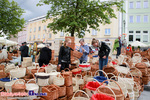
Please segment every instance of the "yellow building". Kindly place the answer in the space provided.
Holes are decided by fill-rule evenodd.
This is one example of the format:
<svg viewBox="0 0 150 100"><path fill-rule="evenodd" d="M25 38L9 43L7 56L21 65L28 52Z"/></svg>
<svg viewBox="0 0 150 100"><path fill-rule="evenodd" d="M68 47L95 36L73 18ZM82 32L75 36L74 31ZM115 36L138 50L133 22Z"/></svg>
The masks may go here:
<svg viewBox="0 0 150 100"><path fill-rule="evenodd" d="M52 22L52 19L50 19L45 22L42 21L45 19L45 16L41 16L43 17L40 17L29 20L28 25L28 34L27 39L28 43L32 43L36 41L40 42L49 43L52 49L55 50L55 55L58 55L59 50L60 42L65 40L65 36L68 35L63 32L58 32L58 34L54 35L51 30L47 28L48 23ZM108 44L109 44L112 49L114 41L121 33L120 22L119 23L121 13L117 11L116 10L114 10L117 17L117 19L113 18L114 19L111 19L112 24L100 25L99 28L101 30L97 31L99 30L90 29L90 33L86 32L84 39L87 44L91 45L91 42L93 38L95 38L99 40L104 41ZM76 38L75 41L75 42L78 46L79 42L79 38ZM105 40L109 40L110 41L105 41ZM115 9L115 7L113 8Z"/></svg>

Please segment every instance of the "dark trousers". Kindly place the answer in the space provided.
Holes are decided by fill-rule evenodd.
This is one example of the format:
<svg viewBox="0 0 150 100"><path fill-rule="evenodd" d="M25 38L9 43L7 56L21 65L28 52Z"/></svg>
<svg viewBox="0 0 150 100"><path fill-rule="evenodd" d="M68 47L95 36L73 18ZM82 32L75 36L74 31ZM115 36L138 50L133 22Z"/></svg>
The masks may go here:
<svg viewBox="0 0 150 100"><path fill-rule="evenodd" d="M118 57L121 53L121 47L118 47L117 49L117 53L116 58L118 58Z"/></svg>
<svg viewBox="0 0 150 100"><path fill-rule="evenodd" d="M60 71L64 70L65 68L69 68L69 63L65 63L61 62L61 66Z"/></svg>
<svg viewBox="0 0 150 100"><path fill-rule="evenodd" d="M42 64L48 65L50 63L46 61L43 61L39 60L38 62L40 67L44 65Z"/></svg>
<svg viewBox="0 0 150 100"><path fill-rule="evenodd" d="M108 56L106 59L100 58L99 59L99 69L102 70L103 70L103 68L106 64L107 66L108 60ZM100 76L104 76L103 73L104 72L99 72Z"/></svg>

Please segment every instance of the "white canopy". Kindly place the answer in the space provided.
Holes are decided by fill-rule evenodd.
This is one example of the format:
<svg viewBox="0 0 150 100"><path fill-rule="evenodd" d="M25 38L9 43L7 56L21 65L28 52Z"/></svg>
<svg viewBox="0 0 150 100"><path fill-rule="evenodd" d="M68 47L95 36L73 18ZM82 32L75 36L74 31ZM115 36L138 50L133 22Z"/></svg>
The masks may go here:
<svg viewBox="0 0 150 100"><path fill-rule="evenodd" d="M6 39L4 37L0 37L0 43L5 44L6 43Z"/></svg>
<svg viewBox="0 0 150 100"><path fill-rule="evenodd" d="M38 47L36 48L42 48L46 46L44 44L40 44L36 46Z"/></svg>
<svg viewBox="0 0 150 100"><path fill-rule="evenodd" d="M6 40L6 45L9 46L16 46L18 43L14 41L8 40Z"/></svg>
<svg viewBox="0 0 150 100"><path fill-rule="evenodd" d="M137 41L136 41L132 43L131 42L131 46L138 47L138 46L143 47L147 47L149 46L141 42Z"/></svg>

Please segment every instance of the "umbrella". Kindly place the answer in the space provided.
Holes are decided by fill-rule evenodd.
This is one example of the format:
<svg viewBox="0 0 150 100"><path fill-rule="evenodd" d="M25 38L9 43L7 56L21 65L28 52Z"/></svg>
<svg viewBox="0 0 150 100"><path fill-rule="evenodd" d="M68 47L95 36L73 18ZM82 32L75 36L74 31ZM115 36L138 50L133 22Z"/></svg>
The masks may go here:
<svg viewBox="0 0 150 100"><path fill-rule="evenodd" d="M149 46L141 42L137 41L136 41L132 43L131 42L131 46L138 47L138 46L143 47L147 47Z"/></svg>
<svg viewBox="0 0 150 100"><path fill-rule="evenodd" d="M36 46L38 47L36 48L42 48L46 46L44 44L40 44Z"/></svg>
<svg viewBox="0 0 150 100"><path fill-rule="evenodd" d="M0 37L0 43L5 44L6 40L4 37Z"/></svg>

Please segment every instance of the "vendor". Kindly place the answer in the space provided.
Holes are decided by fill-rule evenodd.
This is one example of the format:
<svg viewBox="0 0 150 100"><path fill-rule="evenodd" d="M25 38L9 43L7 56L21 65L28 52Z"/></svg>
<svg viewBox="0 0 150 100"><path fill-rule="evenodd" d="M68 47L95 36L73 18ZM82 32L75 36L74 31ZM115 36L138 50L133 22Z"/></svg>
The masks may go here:
<svg viewBox="0 0 150 100"><path fill-rule="evenodd" d="M82 53L83 53L83 55L80 59L80 63L87 62L88 57L89 53L89 46L87 45L85 45L84 39L82 39L78 42L81 44L79 50L78 51Z"/></svg>
<svg viewBox="0 0 150 100"><path fill-rule="evenodd" d="M130 43L126 49L126 52L132 52L132 48Z"/></svg>
<svg viewBox="0 0 150 100"><path fill-rule="evenodd" d="M64 70L66 68L70 68L71 66L71 52L72 48L68 47L71 45L71 39L67 38L64 43L64 46L61 46L59 53L58 61L58 65L60 68L60 70Z"/></svg>

